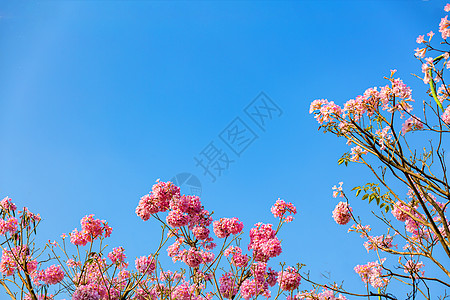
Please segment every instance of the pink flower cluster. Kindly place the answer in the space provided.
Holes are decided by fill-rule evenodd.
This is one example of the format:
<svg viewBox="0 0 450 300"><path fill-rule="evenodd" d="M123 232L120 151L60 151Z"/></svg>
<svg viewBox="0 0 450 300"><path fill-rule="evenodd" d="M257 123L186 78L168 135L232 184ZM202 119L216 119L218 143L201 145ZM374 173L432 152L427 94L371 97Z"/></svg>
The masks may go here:
<svg viewBox="0 0 450 300"><path fill-rule="evenodd" d="M238 268L245 268L247 265L250 259L248 255L244 255L242 254L242 250L240 247L234 246L230 246L224 251L224 255L227 257L231 257L231 263Z"/></svg>
<svg viewBox="0 0 450 300"><path fill-rule="evenodd" d="M368 241L364 242L364 246L368 253L370 250L383 249L389 249L393 247L397 247L398 246L392 244L393 240L393 237L389 235L384 236L383 234L382 236L378 236L372 237L374 236L368 236Z"/></svg>
<svg viewBox="0 0 450 300"><path fill-rule="evenodd" d="M404 268L404 272L410 274L415 277L417 276L414 276L420 273L423 277L425 272L419 270L424 266L423 262L416 262L412 260L409 260L405 263Z"/></svg>
<svg viewBox="0 0 450 300"><path fill-rule="evenodd" d="M80 233L77 229L74 229L70 235L70 239L71 243L77 246L85 246L86 244L104 236L106 238L110 236L112 232L112 229L105 220L94 219L94 215L90 214L82 218L80 222L81 224L81 229Z"/></svg>
<svg viewBox="0 0 450 300"><path fill-rule="evenodd" d="M260 222L254 225L256 226L250 230L250 242L248 246L248 250L253 249L253 256L255 261L260 262L267 262L271 258L275 257L281 254L282 250L281 247L281 243L276 236L276 232L272 228L272 224L264 224Z"/></svg>
<svg viewBox="0 0 450 300"><path fill-rule="evenodd" d="M125 251L123 247L117 247L112 249L114 250L107 254L108 257L111 261L114 264L118 267L122 269L122 268L126 268L128 265L129 264L125 262L126 256L124 252Z"/></svg>
<svg viewBox="0 0 450 300"><path fill-rule="evenodd" d="M363 94L347 101L342 109L333 102L325 99L314 100L310 106L310 113L314 112L316 120L323 126L330 124L339 124L338 128L343 133L347 132L353 126L352 121L359 122L364 115L371 117L379 114L381 109L392 113L399 110L401 117L407 112L411 111L412 107L409 103L414 101L411 97L411 89L400 79L389 78L391 86L386 85L378 90L377 87L367 89ZM382 149L389 140L386 128L384 131L379 131L378 135L380 136Z"/></svg>
<svg viewBox="0 0 450 300"><path fill-rule="evenodd" d="M441 21L439 25L439 31L441 34L443 39L450 37L450 22L447 18L449 17L447 16L445 16L445 17L441 19Z"/></svg>
<svg viewBox="0 0 450 300"><path fill-rule="evenodd" d="M0 201L0 204L3 210L10 212L14 211L16 210L16 206L9 197L6 197Z"/></svg>
<svg viewBox="0 0 450 300"><path fill-rule="evenodd" d="M127 279L131 273L125 270L120 271L115 278L110 279L106 276L108 267L106 263L106 259L102 258L99 254L92 252L89 259L85 263L83 267L83 272L76 273L74 278L72 278L77 284L76 289L71 299L81 300L88 299L119 299L121 292L125 287L127 283Z"/></svg>
<svg viewBox="0 0 450 300"><path fill-rule="evenodd" d="M242 297L247 300L251 298L255 298L260 295L262 295L267 298L270 298L269 283L266 279L267 271L266 273L267 266L265 262L260 262L252 265L251 273L253 278L249 278L245 280L242 284L240 289Z"/></svg>
<svg viewBox="0 0 450 300"><path fill-rule="evenodd" d="M368 152L360 147L361 146L357 146L352 148L351 147L351 151L350 155L351 155L350 161L354 162L359 161L362 155L366 155Z"/></svg>
<svg viewBox="0 0 450 300"><path fill-rule="evenodd" d="M287 269L278 273L278 278L277 280L279 284L281 289L285 291L292 291L298 288L299 284L300 286L301 277L297 270L296 269L292 267L288 267Z"/></svg>
<svg viewBox="0 0 450 300"><path fill-rule="evenodd" d="M379 264L377 260L376 262L370 262L365 265L358 265L354 268L355 272L359 274L363 282L370 285L375 288L380 288L386 286L389 282L389 281L386 277L382 277L382 269L380 264Z"/></svg>
<svg viewBox="0 0 450 300"><path fill-rule="evenodd" d="M25 261L27 265L27 270L30 274L35 271L37 266L37 261L32 259L29 255L29 249L25 246L16 246L10 250L4 249L3 250L0 262L0 271L3 275L10 276L14 274L18 269L23 270L23 265Z"/></svg>
<svg viewBox="0 0 450 300"><path fill-rule="evenodd" d="M342 111L341 108L332 101L330 103L328 100L324 99L319 99L321 100L315 100L311 103L310 108L310 113L315 112L313 111L317 110L320 112L315 115L315 118L318 122L320 124L331 122L332 122L336 115L340 115Z"/></svg>
<svg viewBox="0 0 450 300"><path fill-rule="evenodd" d="M227 273L223 274L219 280L220 287L219 289L221 294L224 298L229 299L233 298L237 293L239 290L238 286L233 275L233 273L229 272L231 273Z"/></svg>
<svg viewBox="0 0 450 300"><path fill-rule="evenodd" d="M52 285L56 284L60 282L64 279L64 272L60 265L51 265L51 266L45 269L46 270L39 271L37 276L38 280L42 281L47 285Z"/></svg>
<svg viewBox="0 0 450 300"><path fill-rule="evenodd" d="M407 132L415 130L422 130L423 128L423 124L419 118L415 116L412 116L409 118L403 123L402 128L402 133L404 136Z"/></svg>
<svg viewBox="0 0 450 300"><path fill-rule="evenodd" d="M136 214L140 217L145 221L149 219L151 215L159 212L163 212L167 211L170 207L170 201L174 196L179 198L180 194L180 188L170 182L162 182L158 180L157 184L153 185L151 193L142 197L136 209Z"/></svg>
<svg viewBox="0 0 450 300"><path fill-rule="evenodd" d="M323 300L347 300L347 298L341 294L337 295L331 290L324 288L319 294L317 290L312 290L309 292L304 292L297 295L295 297L295 300L306 299ZM289 298L288 296L288 300L294 300L294 299L289 299L290 297Z"/></svg>
<svg viewBox="0 0 450 300"><path fill-rule="evenodd" d="M9 233L11 235L15 234L17 232L18 226L18 221L16 218L12 217L7 220L0 219L0 235L4 235L7 233Z"/></svg>
<svg viewBox="0 0 450 300"><path fill-rule="evenodd" d="M332 215L337 224L344 225L345 225L350 221L351 217L352 208L350 207L348 203L340 201L337 205L333 211Z"/></svg>
<svg viewBox="0 0 450 300"><path fill-rule="evenodd" d="M291 214L295 215L297 212L296 208L293 204L289 202L285 202L284 200L280 199L278 199L275 204L271 207L271 211L274 216L274 217L279 218L283 221L287 223L293 221L293 216L286 216L286 214Z"/></svg>
<svg viewBox="0 0 450 300"><path fill-rule="evenodd" d="M336 198L339 196L340 197L344 197L343 190L342 188L343 182L339 182L339 186L336 186L336 185L332 187L333 193L333 197Z"/></svg>
<svg viewBox="0 0 450 300"><path fill-rule="evenodd" d="M222 218L218 221L214 221L213 226L213 230L217 237L219 238L223 238L227 237L232 234L235 235L241 233L243 229L243 224L238 218L234 217L232 218Z"/></svg>
<svg viewBox="0 0 450 300"><path fill-rule="evenodd" d="M138 273L150 275L156 270L156 261L152 255L148 255L150 256L141 256L140 258L136 258L135 263L136 269L140 272Z"/></svg>

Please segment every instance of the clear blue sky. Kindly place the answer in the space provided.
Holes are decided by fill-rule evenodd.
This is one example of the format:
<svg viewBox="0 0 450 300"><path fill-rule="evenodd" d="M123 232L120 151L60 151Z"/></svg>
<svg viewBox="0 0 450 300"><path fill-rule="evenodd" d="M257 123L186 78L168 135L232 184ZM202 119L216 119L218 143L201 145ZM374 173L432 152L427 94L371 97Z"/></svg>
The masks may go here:
<svg viewBox="0 0 450 300"><path fill-rule="evenodd" d="M358 166L346 167L337 165L337 160L347 148L343 141L317 131L317 124L308 111L310 101L324 97L341 103L360 94L368 87L387 84L383 79L392 68L412 88L416 101L422 101L426 87L410 73L420 73L420 66L413 56L417 36L433 30L436 34L446 1L399 1L226 1L222 2L90 1L0 1L0 198L9 195L18 206L27 206L43 216L40 231L43 240L58 239L60 234L79 226L79 220L89 212L108 221L114 230L109 242L113 246L124 246L130 261L153 250L152 242L158 235L158 225L142 221L133 213L140 197L150 190L156 179L168 180L180 172L193 173L202 183L202 203L218 217L238 217L244 221L246 233L257 221L276 222L270 213L270 207L278 197L294 203L300 211L295 221L287 226L282 234L284 252L281 258L291 264L299 261L308 265L316 279L320 279L320 273L328 271L335 280L344 280L359 291L365 289L352 267L376 258L367 255L359 235L346 234L347 227L337 226L330 216L337 201L331 197L331 187L339 181L347 188L366 183L367 172ZM235 161L213 182L193 160L212 142ZM262 129L248 117L244 109L263 91L281 110ZM236 118L252 130L255 138L238 156L219 137ZM352 205L363 216L368 216L366 204L357 199Z"/></svg>

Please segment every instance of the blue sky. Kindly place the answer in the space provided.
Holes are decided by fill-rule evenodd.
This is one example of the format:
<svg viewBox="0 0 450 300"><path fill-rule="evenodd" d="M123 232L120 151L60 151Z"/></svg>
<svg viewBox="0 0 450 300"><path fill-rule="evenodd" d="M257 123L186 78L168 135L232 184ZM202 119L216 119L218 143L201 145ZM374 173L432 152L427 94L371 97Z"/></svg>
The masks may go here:
<svg viewBox="0 0 450 300"><path fill-rule="evenodd" d="M244 221L246 233L258 221L275 222L269 207L279 198L294 203L299 211L295 221L287 226L282 234L284 254L281 258L291 264L298 261L307 264L316 278L327 270L335 280L343 280L358 291L365 291L352 267L376 259L367 255L358 236L345 233L347 229L334 223L330 215L337 201L331 197L331 187L342 180L346 189L369 182L366 171L358 166L345 167L337 165L337 160L347 149L344 141L317 131L317 124L308 111L311 100L325 98L341 103L362 93L366 88L387 84L383 79L392 68L412 88L416 101L424 100L426 87L410 73L420 73L420 65L413 56L417 36L433 30L436 34L446 1L226 1L222 2L90 1L0 1L0 198L9 195L18 206L27 206L43 216L40 230L43 240L52 239L79 226L79 220L89 212L106 221L115 229L109 243L113 246L123 245L130 260L152 251L152 239L158 236L158 225L139 220L134 211L140 197L150 190L156 179L168 180L182 171L194 174L202 183L202 203L218 217L238 217ZM213 182L193 161L212 141L235 161ZM256 138L238 157L218 136L238 117L253 130ZM283 111L273 116L262 130L243 110L263 91ZM367 205L356 199L351 205L370 220Z"/></svg>

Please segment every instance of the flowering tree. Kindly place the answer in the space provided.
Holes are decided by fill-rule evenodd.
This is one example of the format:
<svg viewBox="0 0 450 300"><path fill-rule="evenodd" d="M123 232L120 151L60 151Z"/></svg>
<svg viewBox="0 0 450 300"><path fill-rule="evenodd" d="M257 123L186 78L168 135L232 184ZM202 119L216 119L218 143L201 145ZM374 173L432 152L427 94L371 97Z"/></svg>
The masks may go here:
<svg viewBox="0 0 450 300"><path fill-rule="evenodd" d="M68 295L77 300L122 299L223 299L256 298L261 295L270 298L272 294L270 288L277 284L275 299L284 294L292 297L299 286L301 278L299 265L285 267L283 263L279 272L269 266L270 259L281 255L281 243L277 235L283 225L292 221L296 210L294 205L279 199L270 210L278 220L278 225L258 223L250 230L250 242L247 247L249 254L244 254L240 245L243 223L236 217L213 220L212 214L203 207L198 196L180 195L180 188L171 183L157 181L150 193L142 197L135 212L144 222L153 219L162 224L161 241L152 254L135 259L135 269L129 270L124 247L115 247L108 254L104 242L113 232L107 221L96 219L90 214L81 219L81 230L75 229L68 235L62 234L62 243L50 242L40 251L32 241L41 218L24 208L16 219L16 205L7 197L0 202L2 214L0 221L0 232L6 239L1 245L3 251L0 263L0 271L3 275L0 283L12 299L54 299L57 294ZM163 267L159 259L162 248L174 262L181 261L184 267L179 270L171 271ZM217 247L211 234L210 224L221 245ZM170 240L172 245L165 247Z"/></svg>
<svg viewBox="0 0 450 300"><path fill-rule="evenodd" d="M355 267L355 272L359 274L367 289L366 295L375 295L390 299L395 299L395 292L390 287L394 281L410 286L408 297L413 298L419 295L428 299L437 297L432 292L450 287L450 224L446 216L446 210L450 202L450 194L445 156L445 146L449 147L448 138L450 131L450 86L445 83L444 75L450 67L448 44L447 39L450 35L450 22L445 15L438 27L443 39L442 49L432 46L433 31L427 34L427 41L422 34L416 40L422 47L415 50L415 56L422 62L423 82L429 86L428 99L414 111L411 89L400 79L393 78L396 70L392 70L386 86L369 88L361 95L348 101L341 107L333 102L324 99L312 101L310 109L323 130L346 140L351 149L338 160L339 164L358 163L367 167L372 173L376 181L352 189L356 196L370 202L375 201L379 209L373 212L385 229L384 235L371 236L371 227L356 216L350 205L350 197L343 191L342 182L333 188L333 196L346 199L338 204L333 212L333 218L340 225L352 224L349 230L358 233L365 240L364 245L368 252L374 251L379 260ZM335 291L346 292L342 287L335 285L330 288ZM443 9L450 12L450 3Z"/></svg>
<svg viewBox="0 0 450 300"><path fill-rule="evenodd" d="M123 246L108 248L104 242L113 232L107 222L88 215L81 219L81 228L62 235L62 242L49 242L40 249L34 240L41 217L25 208L19 211L10 198L6 197L1 202L0 228L2 256L0 262L0 284L11 299L54 299L57 295L77 300L130 299L144 300L151 299L195 300L208 299L255 299L259 297L297 299L346 299L347 295L391 299L401 297L395 281L407 288L406 297L436 298L435 291L442 291L450 286L450 224L446 216L446 209L450 202L450 194L444 148L450 129L450 87L445 83L444 74L450 67L450 51L430 45L434 34L430 32L426 41L423 35L416 39L422 48L416 49L416 57L422 62L423 82L429 86L429 98L414 112L411 89L399 79L394 78L395 70L391 71L388 86L368 88L362 95L346 102L343 107L324 99L313 101L310 109L323 130L346 140L352 149L339 160L339 164L357 163L366 166L373 174L376 181L353 188L354 197L345 193L341 183L333 188L333 197L343 197L331 215L340 226L352 223L348 230L360 234L366 251L375 253L378 259L353 268L365 286L364 293L351 291L336 283L317 283L301 268L305 265L271 265L273 258L280 256L282 249L278 234L284 224L290 223L297 212L293 204L279 198L270 210L278 220L276 225L257 223L249 231L250 240L246 249L241 246L244 224L236 217L214 220L212 215L202 204L199 197L181 194L179 188L170 182L157 182L149 193L141 198L135 212L144 221L153 220L161 224L162 232L160 241L153 252L135 259L134 268L130 267ZM372 228L356 215L350 203L355 196L376 204L375 214L385 232L380 235L371 235ZM450 35L450 23L447 16L441 20L439 31L444 41L440 45L449 46L447 39ZM162 264L160 257L165 251L178 268L170 270ZM450 11L449 3L444 10Z"/></svg>

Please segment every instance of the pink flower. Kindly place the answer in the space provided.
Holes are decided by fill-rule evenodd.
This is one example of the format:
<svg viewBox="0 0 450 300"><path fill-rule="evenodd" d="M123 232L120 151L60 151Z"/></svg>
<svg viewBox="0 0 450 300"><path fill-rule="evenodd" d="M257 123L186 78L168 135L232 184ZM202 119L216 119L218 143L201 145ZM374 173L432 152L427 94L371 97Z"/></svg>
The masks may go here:
<svg viewBox="0 0 450 300"><path fill-rule="evenodd" d="M167 224L172 227L180 227L185 226L187 225L189 220L187 214L186 214L179 210L171 210L166 218L166 220Z"/></svg>
<svg viewBox="0 0 450 300"><path fill-rule="evenodd" d="M376 134L379 138L378 142L380 146L380 150L382 150L386 149L386 144L391 142L390 141L392 140L392 136L389 132L390 129L389 126L386 126L382 131L378 130L377 129Z"/></svg>
<svg viewBox="0 0 450 300"><path fill-rule="evenodd" d="M183 260L189 267L194 268L198 267L202 262L203 264L203 257L201 251L198 251L196 248L192 247L190 249L183 254Z"/></svg>
<svg viewBox="0 0 450 300"><path fill-rule="evenodd" d="M16 210L16 206L9 197L5 197L4 199L0 201L1 208L7 211L14 211Z"/></svg>
<svg viewBox="0 0 450 300"><path fill-rule="evenodd" d="M87 240L85 234L82 233L84 232L78 232L77 228L76 230L75 228L70 235L70 242L75 245L78 246L84 246L87 244Z"/></svg>
<svg viewBox="0 0 450 300"><path fill-rule="evenodd" d="M239 247L230 246L224 251L224 255L228 257L231 255L231 263L235 266L239 268L241 268L246 267L250 259L247 255L242 255L242 249Z"/></svg>
<svg viewBox="0 0 450 300"><path fill-rule="evenodd" d="M366 155L368 152L360 147L361 146L357 146L352 148L351 149L351 156L350 161L355 162L359 161L362 155Z"/></svg>
<svg viewBox="0 0 450 300"><path fill-rule="evenodd" d="M327 123L330 122L334 122L337 116L340 116L342 112L342 109L332 101L321 106L319 113L315 115L315 117L319 124Z"/></svg>
<svg viewBox="0 0 450 300"><path fill-rule="evenodd" d="M241 295L245 300L249 300L251 298L255 298L260 295L262 295L266 297L266 298L270 298L270 292L268 289L268 283L264 281L262 282L255 279L246 279L242 284L240 288Z"/></svg>
<svg viewBox="0 0 450 300"><path fill-rule="evenodd" d="M157 179L157 184L153 185L151 193L142 197L135 211L138 216L145 221L149 219L151 215L159 212L163 212L167 211L170 207L170 201L174 198L180 198L180 188L175 185L171 182L161 182Z"/></svg>
<svg viewBox="0 0 450 300"><path fill-rule="evenodd" d="M429 31L431 32L427 33L427 36L429 36L429 42L431 40L434 35L434 32L433 31Z"/></svg>
<svg viewBox="0 0 450 300"><path fill-rule="evenodd" d="M278 273L278 278L277 280L279 284L281 289L285 291L290 291L295 290L299 286L301 279L301 277L297 270L291 267L288 267L287 269Z"/></svg>
<svg viewBox="0 0 450 300"><path fill-rule="evenodd" d="M402 133L404 136L407 132L415 130L419 130L423 129L423 124L419 118L415 116L412 116L409 118L403 123L402 128Z"/></svg>
<svg viewBox="0 0 450 300"><path fill-rule="evenodd" d="M424 271L420 271L421 268L425 266L424 265L423 262L414 262L413 260L409 260L405 263L404 268L404 272L407 273L408 273L415 277L414 275L418 274L420 272L423 277L424 275Z"/></svg>
<svg viewBox="0 0 450 300"><path fill-rule="evenodd" d="M196 290L196 286L190 286L188 282L185 282L175 287L172 291L171 296L169 299L184 300L191 300L196 299L195 294Z"/></svg>
<svg viewBox="0 0 450 300"><path fill-rule="evenodd" d="M415 56L419 58L424 58L427 50L427 48L417 48L413 51L415 51Z"/></svg>
<svg viewBox="0 0 450 300"><path fill-rule="evenodd" d="M442 121L448 125L450 125L450 106L448 106L445 111L442 115L441 117Z"/></svg>
<svg viewBox="0 0 450 300"><path fill-rule="evenodd" d="M282 250L281 247L281 243L276 236L275 232L272 228L272 224L257 223L254 228L250 229L250 243L248 246L248 250L253 250L253 254L255 262L265 262L271 258L275 257L281 254Z"/></svg>
<svg viewBox="0 0 450 300"><path fill-rule="evenodd" d="M384 249L388 249L393 247L392 243L393 239L393 237L389 235L384 236L384 235L380 236L374 236L376 237L369 236L367 241L364 244L364 246L368 252L371 250ZM397 247L396 244L395 247Z"/></svg>
<svg viewBox="0 0 450 300"><path fill-rule="evenodd" d="M237 294L238 290L239 290L236 282L235 281L233 274L230 272L231 273L227 273L223 274L219 280L220 288L219 287L220 292L224 298L230 299Z"/></svg>
<svg viewBox="0 0 450 300"><path fill-rule="evenodd" d="M343 225L347 224L350 221L352 208L350 207L348 203L344 202L339 202L333 212L332 215L337 224Z"/></svg>
<svg viewBox="0 0 450 300"><path fill-rule="evenodd" d="M107 254L108 257L112 262L114 264L121 268L127 267L128 264L125 262L126 256L124 253L124 251L125 251L123 247L115 247L117 248L113 248L113 251Z"/></svg>
<svg viewBox="0 0 450 300"><path fill-rule="evenodd" d="M394 207L391 212L394 217L398 220L404 222L408 219L410 218L407 213L412 213L410 207L405 205L399 201L397 201L394 206Z"/></svg>
<svg viewBox="0 0 450 300"><path fill-rule="evenodd" d="M241 233L243 229L243 224L238 218L234 217L235 218L222 218L218 221L214 221L213 226L213 230L217 237L220 238L224 238L230 235L231 234L235 235Z"/></svg>
<svg viewBox="0 0 450 300"><path fill-rule="evenodd" d="M0 262L0 272L7 276L13 275L17 270L18 267L23 268L22 266L25 261L27 261L27 269L31 260L29 254L29 249L25 246L17 246L9 250L3 249L2 256ZM33 268L31 266L30 270Z"/></svg>
<svg viewBox="0 0 450 300"><path fill-rule="evenodd" d="M450 4L446 4L444 8L445 11L448 12L450 11Z"/></svg>
<svg viewBox="0 0 450 300"><path fill-rule="evenodd" d="M285 202L284 200L280 199L279 198L273 206L272 205L271 211L274 216L274 217L286 220L288 218L285 218L286 213L292 214L296 214L297 212L296 208L293 204L289 202Z"/></svg>
<svg viewBox="0 0 450 300"><path fill-rule="evenodd" d="M11 235L15 234L17 232L18 226L18 220L15 218L11 217L6 221L2 219L0 219L0 235L4 235L7 233L9 233Z"/></svg>
<svg viewBox="0 0 450 300"><path fill-rule="evenodd" d="M44 271L44 276L43 281L48 285L53 285L58 283L62 281L64 277L64 272L61 267L60 265L53 265L49 267Z"/></svg>
<svg viewBox="0 0 450 300"><path fill-rule="evenodd" d="M136 259L135 262L136 269L140 272L138 273L150 275L155 271L156 267L156 262L153 256L151 255L147 256L140 256L142 257Z"/></svg>
<svg viewBox="0 0 450 300"><path fill-rule="evenodd" d="M66 262L66 264L69 268L73 268L81 266L81 263L78 261L76 261L72 259L68 259Z"/></svg>
<svg viewBox="0 0 450 300"><path fill-rule="evenodd" d="M76 290L72 296L72 300L99 300L102 298L101 297L98 290L96 286L92 285L79 285Z"/></svg>
<svg viewBox="0 0 450 300"><path fill-rule="evenodd" d="M382 277L382 270L381 265L377 262L370 262L365 265L358 265L354 268L355 272L359 274L361 278L364 283L372 285L375 288L380 288L386 286L389 282L388 278Z"/></svg>
<svg viewBox="0 0 450 300"><path fill-rule="evenodd" d="M450 29L449 31L450 21L446 19L449 16L445 16L445 18L442 18L440 23L439 26L439 32L441 32L443 40L449 37L450 37Z"/></svg>
<svg viewBox="0 0 450 300"><path fill-rule="evenodd" d="M98 238L98 237L102 237L104 224L106 223L104 220L94 219L94 214L89 214L91 215L87 215L81 219L80 223L81 223L82 232L86 235L86 240L89 242Z"/></svg>
<svg viewBox="0 0 450 300"><path fill-rule="evenodd" d="M339 186L337 187L336 185L332 187L333 193L333 197L336 198L339 196L342 197L344 197L342 188L343 182L339 182Z"/></svg>
<svg viewBox="0 0 450 300"><path fill-rule="evenodd" d="M416 40L416 42L420 44L420 43L424 43L425 42L424 39L424 35L419 35Z"/></svg>
<svg viewBox="0 0 450 300"><path fill-rule="evenodd" d="M201 212L202 210L202 206L200 200L201 199L197 196L183 195L179 197L173 197L170 202L170 208L174 210L179 210L185 213L192 214L196 214Z"/></svg>
<svg viewBox="0 0 450 300"><path fill-rule="evenodd" d="M210 233L210 231L208 228L201 226L195 226L192 230L193 233L195 237L199 240L204 240L208 238Z"/></svg>

